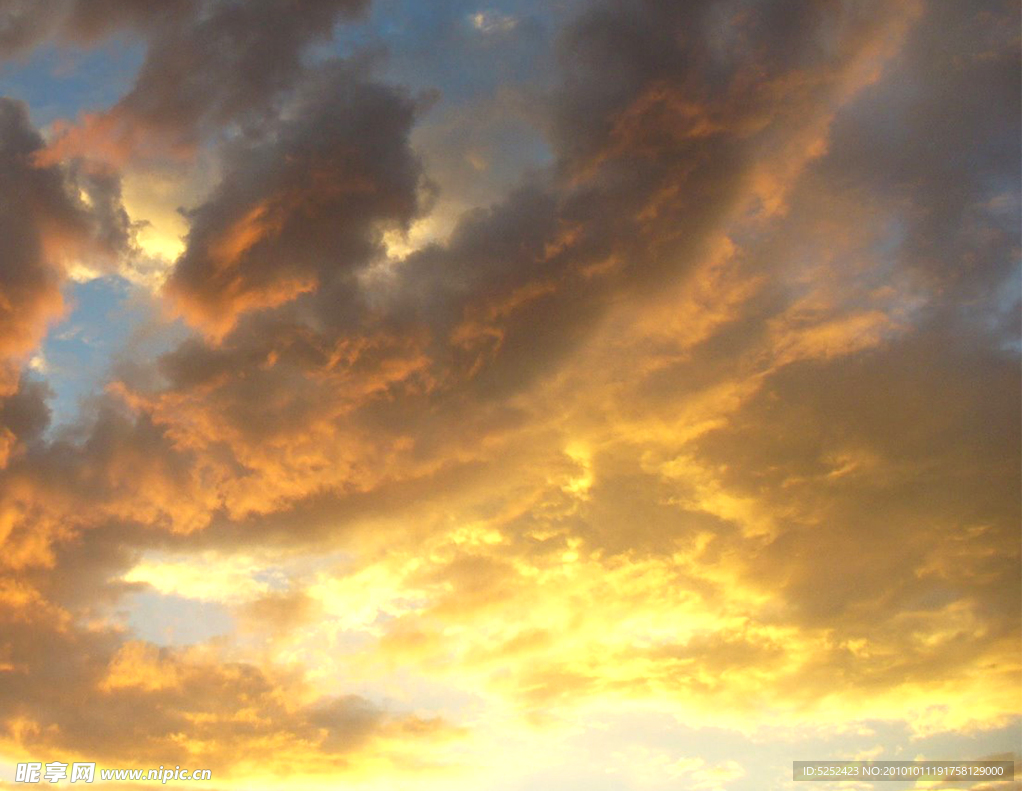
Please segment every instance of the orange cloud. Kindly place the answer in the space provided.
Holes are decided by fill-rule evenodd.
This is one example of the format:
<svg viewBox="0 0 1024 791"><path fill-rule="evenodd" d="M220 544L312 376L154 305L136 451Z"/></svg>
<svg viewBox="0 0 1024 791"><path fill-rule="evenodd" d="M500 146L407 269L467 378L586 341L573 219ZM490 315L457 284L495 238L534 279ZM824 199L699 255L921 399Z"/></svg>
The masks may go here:
<svg viewBox="0 0 1024 791"><path fill-rule="evenodd" d="M641 743L645 723L701 724L747 740L846 734L881 720L916 737L996 732L1019 721L1019 332L1004 293L1019 267L1019 234L1007 218L1006 164L1019 164L1019 138L1005 93L964 89L1014 83L1020 43L998 37L1003 25L954 5L871 10L825 5L784 15L761 5L723 16L720 5L610 3L591 6L564 32L557 98L542 110L556 160L489 207L467 211L446 237L393 256L387 242L404 234L429 206L429 172L409 141L421 106L401 90L372 81L357 63L301 68L306 44L353 3L282 17L260 5L219 4L153 40L137 86L118 107L43 149L15 103L2 103L1 157L28 197L0 205L6 266L0 264L0 352L25 355L60 309L60 282L79 249L116 254L126 235L115 173L56 160L75 150L131 159L163 129L181 145L237 122L246 128L219 148L221 180L186 217L190 230L163 294L197 331L153 360L115 365L107 389L75 427L47 437L46 389L15 370L0 397L0 706L4 752L214 766L229 785L479 786L559 747L594 737L594 711L633 716L637 740L602 750L593 770L610 783L729 788L755 776L744 755L722 762ZM239 628L192 646L154 645L134 633L127 610L142 601L161 611L218 603ZM250 42L276 42L275 25L293 36L248 75L245 42L224 53L224 91L187 58L209 65L226 30L248 30Z"/></svg>

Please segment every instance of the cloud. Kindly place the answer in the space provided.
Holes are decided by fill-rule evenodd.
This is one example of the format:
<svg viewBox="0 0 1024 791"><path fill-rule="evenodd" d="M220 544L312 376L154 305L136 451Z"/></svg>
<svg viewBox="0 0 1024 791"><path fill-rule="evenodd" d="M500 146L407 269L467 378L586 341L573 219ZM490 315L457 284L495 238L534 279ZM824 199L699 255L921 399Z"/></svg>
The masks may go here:
<svg viewBox="0 0 1024 791"><path fill-rule="evenodd" d="M265 112L303 71L303 57L310 44L330 39L335 21L359 14L366 6L365 0L330 0L307 6L291 6L273 2L240 3L229 0L205 4L186 1L155 9L142 3L137 10L152 23L141 27L147 41L147 53L133 87L109 110L84 115L76 124L63 126L45 154L50 161L85 155L120 164L135 158L188 158L205 138L228 125L259 124ZM68 23L72 29L93 34L90 12L73 12Z"/></svg>
<svg viewBox="0 0 1024 791"><path fill-rule="evenodd" d="M43 147L43 140L29 123L26 105L4 97L0 101L0 163L7 185L7 196L0 206L0 259L0 354L4 359L3 391L9 395L16 386L16 361L36 348L48 324L61 315L64 306L60 287L69 270L77 266L109 267L130 247L130 226L121 206L117 176L107 172L37 165L34 160Z"/></svg>
<svg viewBox="0 0 1024 791"><path fill-rule="evenodd" d="M964 294L945 282L920 277L919 237L910 221L941 211L947 193L930 193L926 180L848 166L858 149L856 130L906 70L946 56L921 45L931 29L927 19L908 33L909 60L896 60L885 80L851 52L862 81L853 93L847 79L791 78L797 98L833 85L842 101L806 124L786 114L769 135L747 120L733 133L754 151L786 130L826 134L825 145L783 152L777 169L745 171L756 198L753 215L724 210L710 226L737 239L710 236L687 277L657 271L586 270L606 228L587 224L613 196L654 222L680 216L676 197L652 201L627 175L621 194L605 186L621 160L659 162L686 143L635 140L650 127L612 125L626 142L584 158L583 187L537 182L494 207L466 216L449 241L411 254L394 273L395 302L452 345L429 401L432 419L443 416L447 398L460 404L446 444L451 459L470 407L518 397L519 415L487 437L501 452L476 451L492 484L467 503L452 493L411 505L415 521L434 525L412 535L405 558L388 532L388 556L370 577L405 581L376 594L380 609L343 624L379 637L381 656L400 665L479 679L534 713L613 695L671 700L705 719L721 711L733 728L760 704L778 707L794 718L905 717L924 731L1009 717L997 699L1015 685L1014 599L999 594L1016 576L1016 433L985 429L974 421L988 414L991 427L1013 425L1019 364L970 312L951 328L941 324ZM988 210L993 177L1007 166L997 158L989 176L962 174L977 190L967 202L991 228L993 277L982 299L991 305L999 280L1012 272L1015 239ZM401 423L401 394L392 391L379 408L382 427L400 425L422 444L428 422ZM590 447L583 489L578 454L556 462L558 442L575 430ZM970 691L976 705L964 708L963 686L979 667L1006 667ZM1011 155L999 121L973 138ZM896 50L887 33L867 37L870 57ZM663 236L653 231L628 266L640 267ZM478 522L485 524L469 542L447 523ZM621 293L646 295L641 308L613 306ZM664 101L661 92L632 110L645 114ZM663 294L636 290L648 280L662 284ZM577 200L581 227L565 223ZM690 622L698 625L687 639L673 641ZM942 93L931 100L940 108L954 101ZM940 144L955 150L962 130ZM610 239L635 238L617 226Z"/></svg>
<svg viewBox="0 0 1024 791"><path fill-rule="evenodd" d="M1019 716L1019 574L1019 303L1005 297L1019 266L1019 93L1018 10L945 5L666 4L616 1L591 4L561 35L559 86L539 110L555 159L494 202L465 212L450 233L402 256L389 255L384 239L431 215L431 176L411 141L426 102L372 77L372 65L334 61L306 70L302 53L355 5L325 5L284 20L278 7L219 3L174 22L152 46L134 88L101 121L128 125L132 156L147 145L195 147L218 135L219 183L185 216L190 230L163 293L193 333L151 362L122 363L78 426L46 439L46 386L25 377L0 402L3 456L0 695L10 745L167 763L171 759L250 775L269 748L309 773L393 771L467 762L458 752L430 752L470 723L495 752L504 747L482 720L555 734L597 706L667 712L677 720L740 731L842 729L866 720L901 720L918 735L998 727ZM130 233L114 173L84 162L49 166L19 104L0 104L0 155L27 200L0 205L12 267L0 290L13 306L2 349L26 355L58 310L66 250L116 251ZM111 612L121 596L144 585L191 600L229 602L243 623L238 635L187 649L136 640ZM738 761L689 762L647 755L656 770L711 789L754 775ZM265 559L289 559L269 584Z"/></svg>
<svg viewBox="0 0 1024 791"><path fill-rule="evenodd" d="M166 288L185 313L219 335L229 330L241 312L288 303L300 294L322 288L341 298L343 285L379 251L382 226L407 227L417 211L421 171L407 143L414 116L414 103L398 92L363 81L346 66L335 63L305 85L287 113L292 119L264 129L261 139L240 141L230 148L221 185L204 205L191 212L186 250L177 263Z"/></svg>
<svg viewBox="0 0 1024 791"><path fill-rule="evenodd" d="M448 240L412 253L377 277L362 277L381 263L381 227L407 227L421 208L422 173L407 141L416 110L409 98L364 80L358 71L340 65L299 85L294 103L258 137L241 139L228 147L223 183L191 216L189 243L168 282L167 294L210 338L191 340L161 360L166 389L122 386L127 403L150 413L177 449L220 448L206 479L226 482L218 495L232 517L275 510L292 500L338 486L364 491L377 485L386 466L388 478L418 476L467 451L445 421L466 421L465 398L479 400L482 423L510 396L552 371L576 349L613 303L677 281L720 241L723 228L749 208L749 188L763 182L762 171L742 164L791 130L799 137L834 116L832 103L803 119L803 109L846 97L864 58L877 56L876 39L891 37L884 20L855 20L843 23L839 45L794 64L789 50L780 46L773 67L797 87L779 98L749 102L745 62L731 64L740 95L718 102L718 119L706 132L661 138L650 130L707 103L711 84L671 84L680 55L671 56L662 75L647 60L647 51L624 49L621 57L633 58L628 96L645 98L625 105L616 97L585 98L601 80L570 72L559 106L570 108L580 129L604 128L604 152L583 156L565 142L560 167L535 177L491 208L466 213ZM853 331L870 344L893 323L881 313L865 312L791 344L839 344ZM622 8L586 17L564 45L582 63L605 46ZM660 41L664 31L687 20L650 13L641 32ZM236 478L239 468L256 472L248 481ZM784 146L777 159L788 162L794 155ZM897 14L890 24L901 30L907 21ZM754 25L749 35L773 36ZM465 446L480 441L465 430ZM801 170L786 166L791 181Z"/></svg>
<svg viewBox="0 0 1024 791"><path fill-rule="evenodd" d="M48 630L53 626L35 621L30 635L17 621L8 621L6 643L11 669L5 671L0 695L5 701L4 740L17 739L21 748L42 755L82 756L107 764L123 762L204 766L226 775L227 765L260 765L264 773L289 773L301 764L303 772L347 769L347 754L372 752L372 742L399 732L408 740L417 729L423 738L444 734L444 724L384 712L357 696L318 701L292 676L271 676L251 665L220 661L196 651L181 653L138 642L119 642L116 635ZM275 743L283 759L280 763L268 759L265 744ZM46 665L60 675L44 678L37 669ZM80 702L76 707L62 705L70 697ZM131 735L131 745L122 740L126 732Z"/></svg>
<svg viewBox="0 0 1024 791"><path fill-rule="evenodd" d="M144 30L178 20L184 14L195 10L197 4L189 0L172 0L156 5L136 0L100 0L96 2L82 2L78 0L58 0L52 3L42 4L15 0L6 4L0 13L0 57L9 58L23 55L48 37L53 36L81 45L92 45L105 36L122 28Z"/></svg>

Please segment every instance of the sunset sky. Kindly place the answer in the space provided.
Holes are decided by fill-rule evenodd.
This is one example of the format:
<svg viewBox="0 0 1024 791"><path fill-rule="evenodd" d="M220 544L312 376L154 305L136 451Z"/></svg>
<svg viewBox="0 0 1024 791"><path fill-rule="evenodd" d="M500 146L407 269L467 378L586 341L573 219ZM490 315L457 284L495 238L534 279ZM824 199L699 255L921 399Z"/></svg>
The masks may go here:
<svg viewBox="0 0 1024 791"><path fill-rule="evenodd" d="M212 781L164 786L222 791L745 791L869 789L872 785L792 783L794 759L1021 760L1021 17L1020 2L717 0L0 0L0 789L14 789L18 762L85 761L108 767L211 769ZM1021 789L1020 781L930 788Z"/></svg>

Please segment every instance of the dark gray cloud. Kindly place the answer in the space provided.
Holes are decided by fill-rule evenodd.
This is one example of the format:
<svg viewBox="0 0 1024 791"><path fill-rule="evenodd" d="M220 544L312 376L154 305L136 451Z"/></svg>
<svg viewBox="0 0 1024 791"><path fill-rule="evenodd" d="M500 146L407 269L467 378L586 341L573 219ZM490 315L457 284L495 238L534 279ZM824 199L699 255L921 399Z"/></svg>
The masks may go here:
<svg viewBox="0 0 1024 791"><path fill-rule="evenodd" d="M243 120L246 113L262 106L290 84L301 71L304 49L313 42L329 40L335 21L342 16L352 17L366 7L368 0L329 0L312 4L269 2L236 2L228 1L197 6L193 15L178 26L162 29L152 39L135 85L116 107L132 121L157 131L169 127L180 129L186 134L221 124Z"/></svg>
<svg viewBox="0 0 1024 791"><path fill-rule="evenodd" d="M189 213L190 229L186 249L169 281L168 291L189 315L216 328L228 329L244 310L289 302L302 291L325 290L335 304L354 286L353 276L381 251L380 238L383 227L406 227L418 210L422 174L407 142L415 111L414 102L400 92L362 80L354 67L331 63L304 83L280 123L265 127L252 139L235 140L226 151L222 183L203 205ZM343 306L336 304L323 310L342 312Z"/></svg>
<svg viewBox="0 0 1024 791"><path fill-rule="evenodd" d="M53 159L86 155L119 163L137 157L156 160L191 156L208 137L220 137L241 125L259 124L304 71L303 59L311 44L330 40L336 21L358 15L367 5L366 0L330 0L309 4L256 1L219 0L215 2L131 6L136 13L115 17L136 20L147 42L146 56L132 89L107 111L82 117L77 125L65 128L47 153ZM65 22L69 30L94 37L101 30L91 23L93 8L87 3L88 13L73 7Z"/></svg>
<svg viewBox="0 0 1024 791"><path fill-rule="evenodd" d="M7 58L22 55L51 35L82 45L88 45L119 29L151 30L154 26L178 23L187 13L195 13L199 5L193 0L170 0L160 3L150 3L145 0L98 0L94 2L79 0L58 0L42 3L25 0L5 0L0 6L0 57Z"/></svg>

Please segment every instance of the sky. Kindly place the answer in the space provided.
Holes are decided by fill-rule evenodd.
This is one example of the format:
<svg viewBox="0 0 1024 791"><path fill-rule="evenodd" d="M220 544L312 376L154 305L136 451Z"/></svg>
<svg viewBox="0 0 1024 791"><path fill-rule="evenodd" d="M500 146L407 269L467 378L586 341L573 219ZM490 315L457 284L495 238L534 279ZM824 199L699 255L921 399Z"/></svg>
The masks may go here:
<svg viewBox="0 0 1024 791"><path fill-rule="evenodd" d="M94 762L101 768L209 768L213 779L166 788L456 791L774 791L793 788L793 760L1010 760L1021 761L1021 5L1012 2L878 1L420 0L0 0L0 788L16 788L17 763ZM1010 791L1021 781L891 786ZM859 791L870 786L835 781L819 791ZM96 781L97 790L154 786Z"/></svg>

